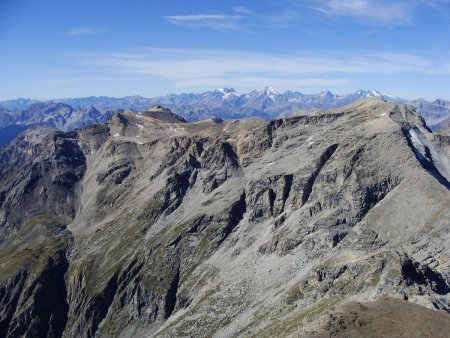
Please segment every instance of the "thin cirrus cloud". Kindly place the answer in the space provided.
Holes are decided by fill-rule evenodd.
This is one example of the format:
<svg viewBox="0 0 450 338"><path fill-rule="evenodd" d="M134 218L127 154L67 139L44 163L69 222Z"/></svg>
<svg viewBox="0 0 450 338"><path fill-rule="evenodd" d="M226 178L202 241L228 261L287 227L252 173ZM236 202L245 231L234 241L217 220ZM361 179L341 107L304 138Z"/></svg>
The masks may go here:
<svg viewBox="0 0 450 338"><path fill-rule="evenodd" d="M249 19L251 18L256 23L260 25L276 26L285 25L289 25L293 21L299 18L299 13L292 8L285 8L284 10L277 12L264 13L256 11L247 7L241 6L236 6L232 9L237 13L244 16Z"/></svg>
<svg viewBox="0 0 450 338"><path fill-rule="evenodd" d="M238 15L210 14L198 14L194 15L178 15L166 16L165 19L171 23L177 25L190 28L211 28L217 30L223 31L230 30L241 30L242 28L240 22L243 18L242 16Z"/></svg>
<svg viewBox="0 0 450 338"><path fill-rule="evenodd" d="M373 26L386 27L413 25L415 20L420 14L420 8L434 8L447 13L450 0L307 0L300 2L290 0L285 2L281 1L278 4L278 9L270 12L261 12L245 6L238 6L232 7L232 12L236 15L220 14L202 14L165 16L166 20L173 24L190 28L209 28L224 31L242 31L251 32L253 28L262 26L273 27L289 27L294 24L301 24L300 18L305 15L307 9L322 13L329 17L342 18L347 18L365 25Z"/></svg>
<svg viewBox="0 0 450 338"><path fill-rule="evenodd" d="M81 28L72 28L64 32L63 35L74 37L81 36L85 36L102 34L107 32L107 30L105 29L91 28L87 27L83 27Z"/></svg>
<svg viewBox="0 0 450 338"><path fill-rule="evenodd" d="M364 0L329 0L323 1L311 7L330 16L336 16L349 17L357 19L364 20L365 23L379 25L402 25L411 23L413 10L416 3L412 0L407 2L405 1L386 1Z"/></svg>
<svg viewBox="0 0 450 338"><path fill-rule="evenodd" d="M354 75L363 74L367 75L412 73L419 74L430 74L437 66L434 61L414 55L405 53L365 52L349 54L331 54L306 53L295 55L282 55L226 50L196 50L174 49L148 49L144 51L123 53L85 53L73 55L77 63L83 66L124 74L133 74L146 77L167 79L176 87L187 87L199 85L229 83L243 84L256 87L260 85L262 80L266 83L292 84L302 80L305 85L336 85L348 83L348 78Z"/></svg>
<svg viewBox="0 0 450 338"><path fill-rule="evenodd" d="M298 13L292 9L286 9L280 12L276 12L269 14L255 11L243 6L235 6L233 9L235 15L221 14L208 14L180 15L166 16L165 19L173 24L189 28L208 28L223 31L239 31L250 32L253 28L262 26L275 27L287 27L289 23L298 18Z"/></svg>
<svg viewBox="0 0 450 338"><path fill-rule="evenodd" d="M222 87L230 84L234 87L249 88L253 89L270 84L272 86L279 88L317 87L346 85L352 82L350 79L344 78L304 78L300 77L282 78L263 76L247 77L249 76L236 76L232 78L223 77L211 78L197 78L182 80L179 81L173 86L178 88L201 87Z"/></svg>

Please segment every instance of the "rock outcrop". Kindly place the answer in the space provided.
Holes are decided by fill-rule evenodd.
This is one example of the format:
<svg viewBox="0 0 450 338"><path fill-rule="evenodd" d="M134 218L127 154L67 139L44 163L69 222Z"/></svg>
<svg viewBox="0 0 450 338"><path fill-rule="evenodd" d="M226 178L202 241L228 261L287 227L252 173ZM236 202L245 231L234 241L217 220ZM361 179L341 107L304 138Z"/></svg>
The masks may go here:
<svg viewBox="0 0 450 338"><path fill-rule="evenodd" d="M142 337L206 337L255 336L262 337L376 333L380 302L387 302L394 311L414 311L439 324L435 332L446 332L445 320L450 318L450 240L449 143L444 135L432 134L412 108L371 98L337 110L267 122L254 119L188 123L159 107L147 112L116 114L107 122L66 133L43 127L32 128L0 152L0 337Z"/></svg>

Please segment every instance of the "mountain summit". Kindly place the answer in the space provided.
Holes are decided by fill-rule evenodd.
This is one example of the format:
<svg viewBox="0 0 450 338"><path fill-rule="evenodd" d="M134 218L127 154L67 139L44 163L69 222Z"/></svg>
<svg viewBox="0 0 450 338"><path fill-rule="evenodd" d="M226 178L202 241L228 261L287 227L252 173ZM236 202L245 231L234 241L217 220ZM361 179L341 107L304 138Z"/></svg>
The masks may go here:
<svg viewBox="0 0 450 338"><path fill-rule="evenodd" d="M228 119L235 119L253 117L268 119L272 119L294 115L311 113L316 110L332 109L346 105L364 98L377 97L390 102L411 104L424 117L431 128L438 129L440 125L450 119L450 104L444 100L429 102L421 99L412 101L403 100L385 95L375 90L359 90L353 93L342 95L337 95L327 91L316 94L305 94L293 91L280 92L270 87L265 87L262 91L254 90L248 93L238 93L234 88L224 88L197 94L173 94L159 97L149 98L138 96L131 96L122 98L102 97L94 97L38 102L23 99L0 102L0 146L4 145L20 132L32 125L40 124L51 125L66 131L82 126L106 121L113 113L127 111L141 112L152 106L156 105L168 108L179 117L191 122L213 118Z"/></svg>
<svg viewBox="0 0 450 338"><path fill-rule="evenodd" d="M388 331L393 335L446 336L449 328L450 261L448 224L450 195L449 136L430 133L422 118L411 107L370 98L342 108L271 121L256 119L203 121L192 123L167 123L154 117L170 115L160 106L139 114L131 112L113 115L106 123L64 132L38 126L27 131L0 152L0 262L0 335L7 337L31 336L76 337L168 337L379 336Z"/></svg>
<svg viewBox="0 0 450 338"><path fill-rule="evenodd" d="M137 115L141 115L155 119L171 123L186 123L187 121L183 118L175 114L174 114L168 109L158 105L154 105L156 106L153 106L149 109L145 111L137 113L139 114Z"/></svg>

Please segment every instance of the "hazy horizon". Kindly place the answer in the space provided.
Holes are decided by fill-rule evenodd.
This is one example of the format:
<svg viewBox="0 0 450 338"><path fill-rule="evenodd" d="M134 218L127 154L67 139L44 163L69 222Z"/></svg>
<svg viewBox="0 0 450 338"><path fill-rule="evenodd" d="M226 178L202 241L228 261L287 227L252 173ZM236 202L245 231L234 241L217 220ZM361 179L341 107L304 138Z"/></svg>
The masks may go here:
<svg viewBox="0 0 450 338"><path fill-rule="evenodd" d="M19 100L23 100L50 101L54 100L55 101L77 99L87 98L91 97L98 98L104 97L120 99L130 97L137 97L148 98L148 99L167 96L171 95L190 94L196 95L223 89L231 89L235 90L238 94L243 95L248 94L252 91L239 91L234 88L230 87L223 87L219 88L213 88L209 90L204 91L192 92L174 92L160 95L156 96L145 96L138 94L127 95L123 96L95 95L84 96L76 97L64 97L54 98L56 97L46 98L20 97L5 99L0 100L0 102ZM399 97L380 91L375 88L367 89L360 88L352 92L337 93L332 91L330 91L333 95L344 96L353 94L360 90L365 91L369 91L373 90L379 92L383 95L389 96L393 98L405 99L409 100L422 99L426 99L422 97L410 98ZM317 95L330 90L323 90L325 91L311 93L303 92L300 94L309 95ZM293 90L288 89L283 91L276 90L278 89L270 86L267 86L260 90L261 91L267 87L269 87L282 94L287 91L291 91ZM444 98L435 98L428 101L433 101L439 99L446 99ZM299 92L301 91L292 91L294 92Z"/></svg>

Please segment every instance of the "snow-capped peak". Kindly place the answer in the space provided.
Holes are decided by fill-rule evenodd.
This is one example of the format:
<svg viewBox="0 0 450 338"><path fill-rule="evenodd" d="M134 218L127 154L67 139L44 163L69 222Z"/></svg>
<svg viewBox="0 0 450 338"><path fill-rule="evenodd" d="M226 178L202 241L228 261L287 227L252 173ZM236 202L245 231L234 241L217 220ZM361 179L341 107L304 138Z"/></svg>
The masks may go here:
<svg viewBox="0 0 450 338"><path fill-rule="evenodd" d="M223 99L227 99L233 96L239 96L241 95L237 93L235 89L231 88L219 88L217 91L221 93Z"/></svg>
<svg viewBox="0 0 450 338"><path fill-rule="evenodd" d="M267 86L265 87L263 92L267 95L279 95L280 93L274 89L274 88L270 86Z"/></svg>
<svg viewBox="0 0 450 338"><path fill-rule="evenodd" d="M373 89L370 91L373 96L378 97L382 96L383 95L379 92Z"/></svg>
<svg viewBox="0 0 450 338"><path fill-rule="evenodd" d="M233 88L219 88L218 91L220 92L229 94L230 93L236 93L236 90Z"/></svg>
<svg viewBox="0 0 450 338"><path fill-rule="evenodd" d="M378 91L374 89L365 91L360 89L361 90L356 91L356 93L355 94L360 97L366 97L364 98L375 97L382 97L383 95Z"/></svg>
<svg viewBox="0 0 450 338"><path fill-rule="evenodd" d="M324 96L332 97L334 96L333 93L332 93L329 91L322 91L320 94L321 97L326 97Z"/></svg>

